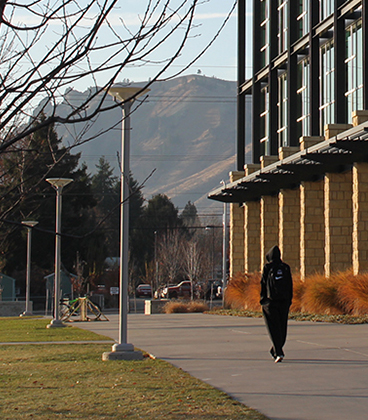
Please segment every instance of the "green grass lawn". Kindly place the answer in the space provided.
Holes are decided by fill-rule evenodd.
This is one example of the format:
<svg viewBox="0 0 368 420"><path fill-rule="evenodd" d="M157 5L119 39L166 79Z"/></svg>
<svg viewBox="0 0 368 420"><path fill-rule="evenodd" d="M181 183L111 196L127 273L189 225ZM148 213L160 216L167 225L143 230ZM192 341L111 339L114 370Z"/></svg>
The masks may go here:
<svg viewBox="0 0 368 420"><path fill-rule="evenodd" d="M222 392L192 377L181 370L161 360L153 360L147 357L142 361L116 361L102 362L101 357L103 352L111 350L110 344L68 344L68 341L99 340L107 338L74 327L46 330L47 320L30 318L0 318L0 342L29 341L51 341L50 344L8 345L0 345L0 419L22 419L33 418L39 420L64 418L77 419L185 419L268 420L264 416L235 401ZM52 343L52 341L65 341L65 344Z"/></svg>
<svg viewBox="0 0 368 420"><path fill-rule="evenodd" d="M27 342L50 341L87 341L112 340L107 337L98 335L94 333L67 325L65 328L58 328L46 329L46 325L50 324L50 319L46 319L34 317L27 317L23 318L15 317L4 318L0 318L0 342Z"/></svg>

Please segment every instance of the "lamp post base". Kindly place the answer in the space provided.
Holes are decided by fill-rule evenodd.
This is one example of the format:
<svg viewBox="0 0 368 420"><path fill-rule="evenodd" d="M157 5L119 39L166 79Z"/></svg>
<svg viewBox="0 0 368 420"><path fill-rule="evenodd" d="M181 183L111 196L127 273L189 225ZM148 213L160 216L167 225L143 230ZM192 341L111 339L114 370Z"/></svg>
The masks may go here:
<svg viewBox="0 0 368 420"><path fill-rule="evenodd" d="M66 327L66 325L60 320L53 319L50 324L47 325L46 328L57 328Z"/></svg>
<svg viewBox="0 0 368 420"><path fill-rule="evenodd" d="M125 343L127 344L114 344L112 347L112 351L110 352L104 352L102 355L102 360L104 361L115 360L141 360L143 359L143 355L141 351L138 351L134 350L134 346L131 344Z"/></svg>

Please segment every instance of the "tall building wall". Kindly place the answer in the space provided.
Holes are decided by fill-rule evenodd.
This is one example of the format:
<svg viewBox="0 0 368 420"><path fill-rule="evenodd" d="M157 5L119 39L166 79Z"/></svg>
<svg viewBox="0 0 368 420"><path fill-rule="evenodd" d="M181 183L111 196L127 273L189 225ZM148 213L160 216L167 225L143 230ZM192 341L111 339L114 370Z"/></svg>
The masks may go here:
<svg viewBox="0 0 368 420"><path fill-rule="evenodd" d="M368 271L368 84L368 41L367 35L368 16L366 2L353 0L293 1L254 0L252 14L252 42L243 38L248 32L239 27L239 45L253 45L251 77L239 83L239 104L248 96L252 98L252 136L246 139L244 132L245 115L238 112L238 154L243 153L245 144L252 143L253 163L245 165L243 177L233 185L234 195L228 189L216 192L216 199L233 202L232 243L230 243L233 273L237 270L253 271L260 269L265 262L265 254L271 246L278 244L285 260L304 278L316 272L329 276L334 272L353 268L355 274ZM238 169L244 158L242 154L238 159ZM243 223L243 233L238 229ZM244 8L238 8L245 14Z"/></svg>

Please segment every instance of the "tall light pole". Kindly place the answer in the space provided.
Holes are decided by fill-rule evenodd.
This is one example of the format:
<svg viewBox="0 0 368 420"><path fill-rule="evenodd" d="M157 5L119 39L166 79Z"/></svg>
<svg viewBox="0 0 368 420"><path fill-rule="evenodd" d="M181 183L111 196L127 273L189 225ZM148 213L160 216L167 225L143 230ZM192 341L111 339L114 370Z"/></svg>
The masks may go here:
<svg viewBox="0 0 368 420"><path fill-rule="evenodd" d="M214 246L215 248L214 241L214 230L215 226L209 225L204 228L208 231L211 230L212 230L212 239L211 256L211 262L212 270L211 268L212 274L212 280L216 279L215 278L214 267L215 262L214 253Z"/></svg>
<svg viewBox="0 0 368 420"><path fill-rule="evenodd" d="M142 352L134 351L134 345L127 342L127 325L128 303L128 279L129 275L128 266L129 236L129 195L130 159L130 116L131 108L135 98L148 92L150 90L137 87L112 87L107 91L115 100L121 104L123 116L122 123L122 136L121 151L122 155L121 170L120 229L120 259L119 282L119 343L112 345L112 351L103 353L102 360L138 360L143 358Z"/></svg>
<svg viewBox="0 0 368 420"><path fill-rule="evenodd" d="M227 257L227 204L228 203L224 202L223 207L223 239L222 260L222 276L223 280L222 291L222 300L223 308L225 305L225 290L227 286L227 263L226 265ZM224 185L224 189L226 186L225 181L222 180L220 183Z"/></svg>
<svg viewBox="0 0 368 420"><path fill-rule="evenodd" d="M25 311L19 316L30 316L32 315L32 311L30 308L30 288L31 266L31 244L32 228L38 224L38 221L22 221L22 225L23 223L27 228L27 261L26 284L26 302Z"/></svg>
<svg viewBox="0 0 368 420"><path fill-rule="evenodd" d="M56 224L55 247L55 260L54 283L54 318L51 323L47 325L47 328L63 327L64 325L59 317L60 284L61 274L60 272L61 268L61 239L60 235L61 231L61 222L62 200L62 191L64 187L73 181L73 179L67 178L49 178L45 180L52 185L56 191Z"/></svg>

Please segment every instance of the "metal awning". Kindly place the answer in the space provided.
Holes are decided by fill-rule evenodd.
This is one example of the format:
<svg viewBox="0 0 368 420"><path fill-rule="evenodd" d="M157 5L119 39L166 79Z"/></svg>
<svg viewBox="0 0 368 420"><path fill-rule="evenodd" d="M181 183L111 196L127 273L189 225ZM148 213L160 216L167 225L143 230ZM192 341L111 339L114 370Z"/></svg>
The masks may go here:
<svg viewBox="0 0 368 420"><path fill-rule="evenodd" d="M275 195L282 189L295 189L304 181L316 181L327 173L339 173L349 170L355 162L368 162L368 121L338 135L292 155L282 160L278 161L236 181L227 184L210 192L208 198L218 201L240 203L259 200L262 196Z"/></svg>

